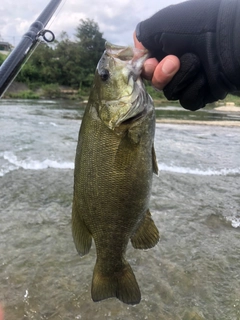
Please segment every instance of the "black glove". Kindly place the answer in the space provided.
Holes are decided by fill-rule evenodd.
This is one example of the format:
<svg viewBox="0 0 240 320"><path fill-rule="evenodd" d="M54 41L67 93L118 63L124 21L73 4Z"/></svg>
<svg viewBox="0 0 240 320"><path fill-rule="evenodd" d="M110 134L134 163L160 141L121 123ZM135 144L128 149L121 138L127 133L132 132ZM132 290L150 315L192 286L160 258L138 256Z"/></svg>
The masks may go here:
<svg viewBox="0 0 240 320"><path fill-rule="evenodd" d="M180 100L181 105L186 109L195 110L203 107L207 104L224 98L228 93L240 90L240 0L192 0L175 5L170 6L158 12L150 18L138 24L136 31L137 38L159 61L169 54L179 56L181 64L180 69L163 91L168 100Z"/></svg>

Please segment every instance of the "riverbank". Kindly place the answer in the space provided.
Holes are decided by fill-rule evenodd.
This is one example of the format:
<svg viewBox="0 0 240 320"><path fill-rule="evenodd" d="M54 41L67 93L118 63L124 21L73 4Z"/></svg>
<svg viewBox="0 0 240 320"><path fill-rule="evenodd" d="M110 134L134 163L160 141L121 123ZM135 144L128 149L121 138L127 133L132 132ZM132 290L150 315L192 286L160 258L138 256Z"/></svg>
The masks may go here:
<svg viewBox="0 0 240 320"><path fill-rule="evenodd" d="M37 100L50 99L55 99L76 100L83 101L88 99L88 92L76 90L70 87L64 86L60 86L56 84L43 85L35 84L31 84L29 87L27 84L14 81L3 95L3 99L33 99Z"/></svg>
<svg viewBox="0 0 240 320"><path fill-rule="evenodd" d="M222 121L216 120L218 121L210 121L192 120L186 120L174 119L167 118L163 119L156 119L156 123L162 124L166 123L167 124L175 124L180 125L178 124L189 125L203 125L214 126L233 127L240 127L240 121Z"/></svg>
<svg viewBox="0 0 240 320"><path fill-rule="evenodd" d="M37 99L41 100L46 99L55 99L74 100L78 100L85 103L88 101L89 92L89 88L81 90L76 90L70 87L62 86L55 84L45 85L41 86L38 84L31 84L29 87L27 84L14 81L10 86L5 93L3 97L5 99ZM210 105L207 105L207 108L214 109L219 111L236 112L240 111L240 97L232 95L228 95L224 100L220 100ZM169 102L164 96L162 92L155 91L152 87L148 87L150 95L152 96L155 106L164 105L171 103L171 105L178 105L178 101L173 101Z"/></svg>

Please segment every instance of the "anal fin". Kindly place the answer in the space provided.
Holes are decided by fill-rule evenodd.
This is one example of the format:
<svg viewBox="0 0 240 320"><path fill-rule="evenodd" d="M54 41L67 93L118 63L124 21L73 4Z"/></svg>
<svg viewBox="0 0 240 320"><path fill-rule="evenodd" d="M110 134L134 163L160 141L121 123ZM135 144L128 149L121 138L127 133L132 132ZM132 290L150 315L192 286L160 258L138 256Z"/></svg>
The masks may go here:
<svg viewBox="0 0 240 320"><path fill-rule="evenodd" d="M159 232L153 220L152 219L150 211L148 209L145 216L141 222L138 228L131 238L131 242L134 248L139 249L148 249L154 247L158 242L160 238Z"/></svg>

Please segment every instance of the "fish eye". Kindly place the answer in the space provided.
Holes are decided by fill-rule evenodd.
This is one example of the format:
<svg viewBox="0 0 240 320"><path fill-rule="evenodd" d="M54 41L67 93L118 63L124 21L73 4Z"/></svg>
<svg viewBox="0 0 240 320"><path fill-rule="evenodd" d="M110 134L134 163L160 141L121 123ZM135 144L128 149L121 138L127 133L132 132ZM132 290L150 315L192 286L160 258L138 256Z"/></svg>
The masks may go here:
<svg viewBox="0 0 240 320"><path fill-rule="evenodd" d="M109 71L107 69L103 69L99 74L102 81L107 81L109 79L110 75Z"/></svg>

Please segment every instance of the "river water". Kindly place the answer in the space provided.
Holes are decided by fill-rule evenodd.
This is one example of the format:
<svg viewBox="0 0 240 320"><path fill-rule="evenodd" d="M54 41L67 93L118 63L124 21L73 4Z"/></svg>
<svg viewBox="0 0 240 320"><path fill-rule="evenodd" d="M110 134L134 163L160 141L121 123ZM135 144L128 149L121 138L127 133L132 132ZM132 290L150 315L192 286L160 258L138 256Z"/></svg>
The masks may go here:
<svg viewBox="0 0 240 320"><path fill-rule="evenodd" d="M155 146L161 175L154 178L152 196L150 208L161 235L161 240L155 248L147 251L135 250L129 245L127 252L127 258L133 268L142 293L142 302L136 306L128 306L113 298L97 303L92 302L90 295L92 273L96 257L94 246L86 257L80 258L77 254L73 244L71 232L71 207L73 184L73 172L76 143L83 109L75 102L0 100L0 125L1 131L0 152L0 303L4 306L5 320L34 319L89 319L130 320L134 319L163 320L240 320L240 127L209 126L159 123L156 128ZM157 108L157 116L163 119L166 115L171 118L198 118L225 120L239 120L239 116L207 111L196 113L188 113L177 107Z"/></svg>

